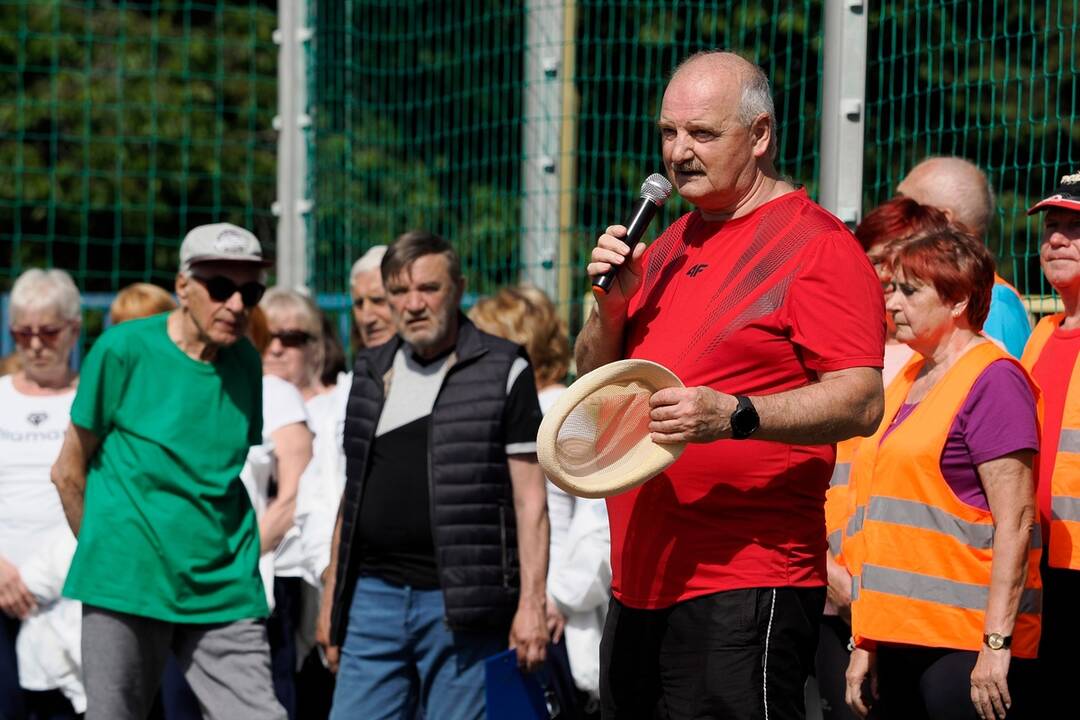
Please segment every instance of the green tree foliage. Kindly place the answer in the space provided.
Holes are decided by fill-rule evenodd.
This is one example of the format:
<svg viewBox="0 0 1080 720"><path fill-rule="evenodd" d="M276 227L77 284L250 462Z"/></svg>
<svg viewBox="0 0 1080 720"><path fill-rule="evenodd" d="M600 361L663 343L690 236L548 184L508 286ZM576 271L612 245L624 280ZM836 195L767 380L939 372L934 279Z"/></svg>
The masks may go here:
<svg viewBox="0 0 1080 720"><path fill-rule="evenodd" d="M272 252L276 85L275 0L0 0L0 165L8 179L0 187L0 284L33 263L73 269L85 289L112 290L136 278L168 283L182 233L196 223L226 219L253 227ZM484 293L519 277L525 3L485 0L308 0L315 35L311 57L313 238L309 254L318 290L344 291L348 267L363 249L419 225L447 235L460 247L474 291ZM1021 211L1076 165L1078 130L1072 122L1078 95L1075 2L1015 0L991 3L902 0L867 4L869 25L864 208L890 197L900 176L927 153L969 157L988 171L1000 204L991 240L1004 274L1028 292L1042 289L1036 260L1037 232ZM579 96L572 234L573 297L584 296L583 262L599 229L623 218L643 177L661 168L654 122L667 75L678 61L697 49L730 48L760 63L773 80L780 131L780 171L817 192L822 1L577 0L574 83ZM656 227L687 209L676 198Z"/></svg>
<svg viewBox="0 0 1080 720"><path fill-rule="evenodd" d="M1039 230L1037 220L1028 220L1024 210L1055 187L1060 176L1076 169L1080 128L1073 123L1080 84L1077 78L1077 5L1071 1L1027 2L1020 0L981 3L902 0L884 3L869 18L864 206L868 208L891 196L898 182L911 167L927 155L954 155L970 159L986 171L997 197L997 211L988 242L997 255L999 271L1025 293L1049 292L1038 265Z"/></svg>
<svg viewBox="0 0 1080 720"><path fill-rule="evenodd" d="M274 221L269 212L275 188L275 134L270 123L276 107L277 51L270 38L277 21L273 2L61 2L57 0L17 0L0 3L0 167L8 181L0 185L0 266L9 271L0 283L9 283L23 267L46 264L71 270L84 290L114 290L136 279L167 283L175 272L179 240L191 226L210 221L231 221L252 228L272 247Z"/></svg>
<svg viewBox="0 0 1080 720"><path fill-rule="evenodd" d="M349 2L319 0L315 5L314 179L316 195L314 281L321 290L344 291L351 262L371 245L388 243L405 230L421 227L444 235L456 244L473 292L485 294L518 279L521 178L523 12L521 4L484 0Z"/></svg>

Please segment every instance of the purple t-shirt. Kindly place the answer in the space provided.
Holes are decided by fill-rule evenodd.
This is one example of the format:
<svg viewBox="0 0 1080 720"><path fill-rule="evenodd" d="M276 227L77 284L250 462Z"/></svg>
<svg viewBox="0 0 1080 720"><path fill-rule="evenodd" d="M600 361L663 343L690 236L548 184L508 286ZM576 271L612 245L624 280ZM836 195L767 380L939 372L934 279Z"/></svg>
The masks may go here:
<svg viewBox="0 0 1080 720"><path fill-rule="evenodd" d="M1038 451L1037 417L1034 398L1023 372L1009 361L998 360L987 367L975 382L953 423L943 450L940 465L944 478L957 497L968 505L985 510L990 509L976 469L977 465L1022 450ZM918 404L904 404L883 436L883 440L914 411Z"/></svg>

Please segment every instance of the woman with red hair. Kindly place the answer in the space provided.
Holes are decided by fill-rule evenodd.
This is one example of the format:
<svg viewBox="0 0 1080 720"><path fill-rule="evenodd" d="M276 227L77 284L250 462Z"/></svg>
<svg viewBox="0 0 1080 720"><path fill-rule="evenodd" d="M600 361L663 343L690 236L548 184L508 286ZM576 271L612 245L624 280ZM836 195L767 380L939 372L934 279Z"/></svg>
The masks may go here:
<svg viewBox="0 0 1080 720"><path fill-rule="evenodd" d="M851 462L863 437L855 437L837 444L836 461L826 496L826 530L829 547L827 601L820 627L819 641L815 659L815 672L825 720L851 720L854 716L845 703L845 671L849 662L848 642L851 634L850 613L852 581L841 554L841 537L850 519L848 493ZM854 233L872 262L887 296L892 287L891 258L896 248L908 239L950 229L944 212L899 195L880 205L867 214ZM915 352L910 347L896 339L896 327L887 314L887 332L882 375L886 387Z"/></svg>
<svg viewBox="0 0 1080 720"><path fill-rule="evenodd" d="M889 258L898 243L913 238L950 229L950 222L941 210L921 204L907 197L897 196L878 206L867 215L855 230L855 236L859 240L878 273L887 295L891 285ZM896 339L892 318L887 314L888 329L883 372L883 381L886 387L898 371L910 358L913 351L906 345ZM962 227L953 225L957 230Z"/></svg>
<svg viewBox="0 0 1080 720"><path fill-rule="evenodd" d="M1039 536L1035 519L1032 461L1038 447L1037 388L1018 362L982 334L994 282L994 261L985 246L955 229L913 238L894 248L888 263L894 289L885 305L896 326L896 338L918 353L888 387L883 422L875 434L861 443L854 459L849 497L853 509L841 550L853 578L852 626L854 646L847 674L847 704L862 718L874 704L874 718L986 718L1023 717L1030 698L1027 659L1036 657L1040 628Z"/></svg>

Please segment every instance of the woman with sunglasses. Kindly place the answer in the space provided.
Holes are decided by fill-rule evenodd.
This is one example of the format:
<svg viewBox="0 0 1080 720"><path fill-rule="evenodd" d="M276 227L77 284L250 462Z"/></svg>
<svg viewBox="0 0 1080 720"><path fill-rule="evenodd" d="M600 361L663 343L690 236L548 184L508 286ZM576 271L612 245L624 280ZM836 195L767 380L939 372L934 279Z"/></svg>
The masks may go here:
<svg viewBox="0 0 1080 720"><path fill-rule="evenodd" d="M57 457L66 428L78 378L69 361L80 334L81 296L70 276L60 269L25 271L14 283L10 298L10 331L22 369L0 379L0 718L33 716L49 707L61 706L61 711L48 716L55 718L73 717L87 705L80 678L80 603L59 597L75 545L56 490L50 480L50 468Z"/></svg>
<svg viewBox="0 0 1080 720"><path fill-rule="evenodd" d="M305 513L300 505L301 478L311 462L313 447L312 427L305 401L317 393L321 354L321 322L311 302L297 292L280 288L270 288L253 312L252 332L263 361L263 444L251 448L244 471L253 487L262 541L264 582L272 578L266 587L273 611L267 623L274 685L277 696L291 718L297 716L295 676L297 651L296 630L300 623L305 565L301 535Z"/></svg>

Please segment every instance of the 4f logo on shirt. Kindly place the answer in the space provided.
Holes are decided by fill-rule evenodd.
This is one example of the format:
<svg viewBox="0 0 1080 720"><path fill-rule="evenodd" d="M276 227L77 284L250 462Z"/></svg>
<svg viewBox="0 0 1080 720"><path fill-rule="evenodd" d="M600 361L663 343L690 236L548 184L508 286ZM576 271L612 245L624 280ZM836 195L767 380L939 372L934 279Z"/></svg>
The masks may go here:
<svg viewBox="0 0 1080 720"><path fill-rule="evenodd" d="M39 425L45 421L48 417L46 413L41 412L39 413L32 413L27 416L27 421L35 427Z"/></svg>
<svg viewBox="0 0 1080 720"><path fill-rule="evenodd" d="M703 263L701 264L697 264L691 267L685 274L690 277L694 277L703 271L709 264Z"/></svg>

